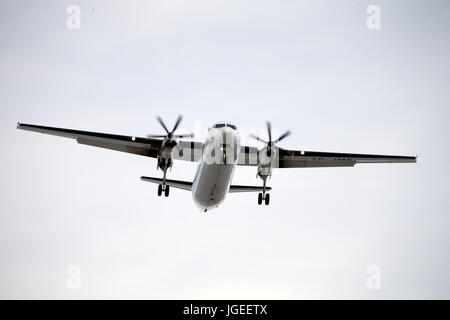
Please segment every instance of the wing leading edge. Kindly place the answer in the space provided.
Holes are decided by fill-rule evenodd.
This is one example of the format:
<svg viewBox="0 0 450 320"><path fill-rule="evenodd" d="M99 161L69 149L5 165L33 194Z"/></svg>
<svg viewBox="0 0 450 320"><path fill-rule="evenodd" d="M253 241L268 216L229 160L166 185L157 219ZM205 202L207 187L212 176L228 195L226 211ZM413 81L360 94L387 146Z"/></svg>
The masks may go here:
<svg viewBox="0 0 450 320"><path fill-rule="evenodd" d="M130 136L103 133L77 130L44 126L18 123L17 128L19 129L58 136L68 138L75 139L80 144L98 147L108 149L150 157L157 157L161 144L161 140Z"/></svg>
<svg viewBox="0 0 450 320"><path fill-rule="evenodd" d="M19 129L41 133L74 139L80 144L98 147L118 151L135 154L143 156L157 158L161 149L162 139L157 139L111 134L70 129L18 123L17 128ZM201 143L190 141L180 141L173 150L173 159L197 162L201 157Z"/></svg>

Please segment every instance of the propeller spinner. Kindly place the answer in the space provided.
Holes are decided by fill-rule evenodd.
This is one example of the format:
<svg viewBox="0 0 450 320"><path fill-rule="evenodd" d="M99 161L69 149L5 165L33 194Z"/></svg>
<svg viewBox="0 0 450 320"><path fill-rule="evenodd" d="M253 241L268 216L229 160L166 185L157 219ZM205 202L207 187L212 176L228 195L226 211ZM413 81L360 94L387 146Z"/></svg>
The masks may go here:
<svg viewBox="0 0 450 320"><path fill-rule="evenodd" d="M172 130L170 132L161 117L158 116L156 119L161 125L166 132L166 134L164 135L147 135L148 138L162 138L164 139L163 146L166 146L170 141L169 145L173 145L172 148L176 143L175 139L190 138L194 137L194 133L186 134L175 134L175 132L179 126L183 118L180 114L176 121Z"/></svg>
<svg viewBox="0 0 450 320"><path fill-rule="evenodd" d="M290 130L287 131L283 134L273 141L272 138L272 131L271 124L268 120L266 123L268 135L269 140L267 141L255 135L251 134L249 136L261 142L266 144L266 151L267 157L271 157L273 148L276 144L277 143L281 141L287 137L291 134Z"/></svg>

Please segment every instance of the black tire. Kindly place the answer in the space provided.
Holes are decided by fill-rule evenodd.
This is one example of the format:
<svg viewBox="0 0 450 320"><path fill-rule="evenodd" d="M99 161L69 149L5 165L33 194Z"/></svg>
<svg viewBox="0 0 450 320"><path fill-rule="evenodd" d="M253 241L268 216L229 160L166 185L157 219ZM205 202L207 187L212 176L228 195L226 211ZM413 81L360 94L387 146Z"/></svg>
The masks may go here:
<svg viewBox="0 0 450 320"><path fill-rule="evenodd" d="M269 205L270 199L270 194L266 194L265 197L265 205Z"/></svg>
<svg viewBox="0 0 450 320"><path fill-rule="evenodd" d="M165 187L165 197L168 197L169 195L170 187L171 186L167 185Z"/></svg>
<svg viewBox="0 0 450 320"><path fill-rule="evenodd" d="M262 193L259 193L258 196L258 205L261 205L262 203Z"/></svg>
<svg viewBox="0 0 450 320"><path fill-rule="evenodd" d="M160 185L162 184L158 185L158 196L161 196L162 194L162 185Z"/></svg>

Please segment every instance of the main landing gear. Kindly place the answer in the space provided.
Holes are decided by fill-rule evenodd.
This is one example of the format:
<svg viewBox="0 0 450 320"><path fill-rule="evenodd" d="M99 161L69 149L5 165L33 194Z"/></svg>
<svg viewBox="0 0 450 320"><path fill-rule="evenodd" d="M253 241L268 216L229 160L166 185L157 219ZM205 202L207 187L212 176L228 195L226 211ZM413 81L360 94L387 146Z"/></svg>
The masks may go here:
<svg viewBox="0 0 450 320"><path fill-rule="evenodd" d="M258 205L261 205L264 199L264 201L265 205L269 205L270 201L270 194L266 193L266 184L267 176L261 176L261 177L263 180L263 192L258 194Z"/></svg>
<svg viewBox="0 0 450 320"><path fill-rule="evenodd" d="M258 196L258 205L261 205L264 199L264 201L265 205L269 205L270 201L270 194L267 194L263 195L263 193L259 193Z"/></svg>
<svg viewBox="0 0 450 320"><path fill-rule="evenodd" d="M165 198L166 197L170 196L169 195L170 190L170 186L168 185L160 185L162 184L158 185L158 196L161 196L164 191Z"/></svg>
<svg viewBox="0 0 450 320"><path fill-rule="evenodd" d="M158 187L158 196L161 196L164 191L165 198L169 196L170 189L170 186L165 184L166 180L166 177L167 169L172 166L172 160L170 159L164 158L166 159L159 159L158 163L158 167L160 167L163 171L163 184L159 184Z"/></svg>

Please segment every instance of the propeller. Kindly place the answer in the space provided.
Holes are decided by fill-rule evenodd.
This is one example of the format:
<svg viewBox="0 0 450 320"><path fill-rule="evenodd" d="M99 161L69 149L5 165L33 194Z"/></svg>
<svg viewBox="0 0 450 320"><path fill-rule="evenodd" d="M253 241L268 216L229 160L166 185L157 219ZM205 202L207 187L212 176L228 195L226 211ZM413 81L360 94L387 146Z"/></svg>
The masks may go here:
<svg viewBox="0 0 450 320"><path fill-rule="evenodd" d="M273 146L287 137L291 134L290 130L287 131L283 134L273 141L272 138L272 130L271 123L267 120L266 124L269 140L267 141L255 135L251 134L249 136L261 142L266 144L266 151L267 157L271 157L272 151Z"/></svg>
<svg viewBox="0 0 450 320"><path fill-rule="evenodd" d="M176 121L172 130L170 132L161 117L159 116L155 119L159 122L166 132L166 134L164 135L147 135L148 138L166 138L169 140L185 138L190 138L194 137L194 133L186 134L175 134L175 132L179 126L183 118L180 114Z"/></svg>

